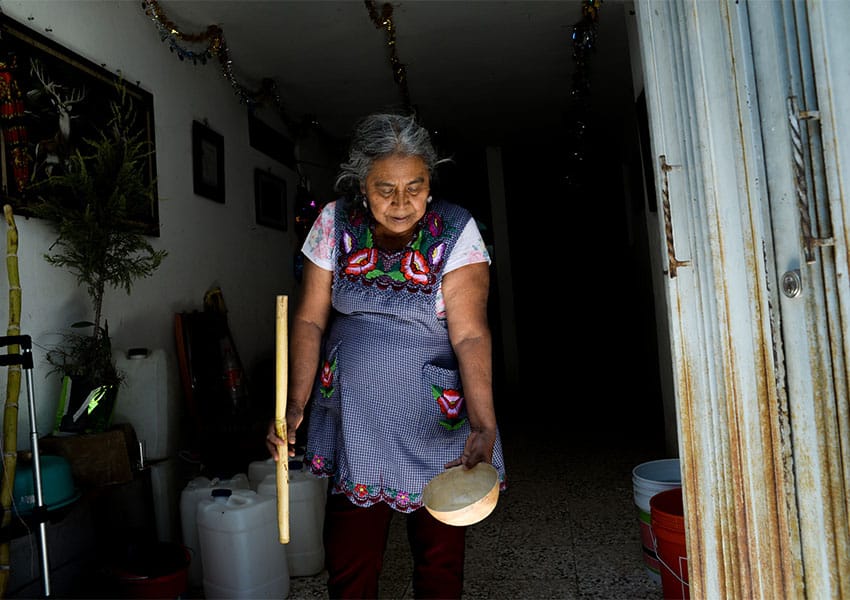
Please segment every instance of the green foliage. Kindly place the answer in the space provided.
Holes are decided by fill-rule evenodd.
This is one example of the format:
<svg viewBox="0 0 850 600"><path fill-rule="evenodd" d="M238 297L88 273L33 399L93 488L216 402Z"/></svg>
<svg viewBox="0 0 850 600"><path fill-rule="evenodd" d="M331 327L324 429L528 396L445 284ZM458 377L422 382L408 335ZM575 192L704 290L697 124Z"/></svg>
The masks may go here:
<svg viewBox="0 0 850 600"><path fill-rule="evenodd" d="M144 128L138 125L132 99L120 83L116 85L117 99L110 103L111 115L107 125L93 138L86 138L58 172L31 187L39 197L33 209L34 215L53 223L57 238L44 257L51 265L69 270L87 291L94 313L93 329L90 335L72 334L66 338L65 347L53 353L51 362L55 365L62 364L69 375L81 369L103 370L112 364L107 328L101 326L103 297L107 288L122 289L129 295L135 281L152 275L168 253L163 250L155 250L133 216L145 213L154 199L155 181L146 178L145 171L151 151L143 136Z"/></svg>
<svg viewBox="0 0 850 600"><path fill-rule="evenodd" d="M114 365L112 358L111 344L107 325L97 334L87 334L71 333L64 336L64 344L48 351L47 359L53 366L52 372L68 375L79 381L88 381L98 385L119 385L124 378ZM79 322L72 325L72 328L93 327L93 322Z"/></svg>

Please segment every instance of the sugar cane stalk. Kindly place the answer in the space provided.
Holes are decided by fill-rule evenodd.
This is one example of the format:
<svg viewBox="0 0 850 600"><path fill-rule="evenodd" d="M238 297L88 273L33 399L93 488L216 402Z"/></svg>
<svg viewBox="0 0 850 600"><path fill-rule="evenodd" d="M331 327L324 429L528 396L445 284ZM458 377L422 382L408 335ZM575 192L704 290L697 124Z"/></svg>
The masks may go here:
<svg viewBox="0 0 850 600"><path fill-rule="evenodd" d="M17 437L18 407L21 379L21 365L9 365L7 377L7 385L4 409L3 466L2 488L0 488L0 501L3 509L2 528L7 528L11 522L11 508L17 460ZM12 336L20 335L21 291L18 264L18 233L11 205L3 206L5 219L8 227L7 236L7 253L6 262L9 286L9 309L7 335ZM10 542L6 540L0 544L0 597L5 597L10 575ZM9 345L7 350L9 354L20 353L19 345Z"/></svg>
<svg viewBox="0 0 850 600"><path fill-rule="evenodd" d="M286 414L288 375L288 334L287 329L288 297L280 294L277 298L276 349L276 408L275 427L276 433L280 438L287 440ZM279 456L276 466L277 511L280 543L285 544L289 543L290 534L289 519L289 506L288 445L279 452Z"/></svg>

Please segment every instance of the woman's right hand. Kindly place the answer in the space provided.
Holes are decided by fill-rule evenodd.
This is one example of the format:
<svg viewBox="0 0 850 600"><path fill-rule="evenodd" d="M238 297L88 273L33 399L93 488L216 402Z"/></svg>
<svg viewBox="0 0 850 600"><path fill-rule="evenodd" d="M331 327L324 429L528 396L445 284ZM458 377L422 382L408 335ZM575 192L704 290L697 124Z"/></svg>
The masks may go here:
<svg viewBox="0 0 850 600"><path fill-rule="evenodd" d="M269 424L265 442L266 442L266 446L271 456L275 461L279 461L280 453L279 448L289 443L277 436L275 422L273 419Z"/></svg>
<svg viewBox="0 0 850 600"><path fill-rule="evenodd" d="M318 367L322 338L331 310L331 296L333 272L322 269L309 260L304 260L304 266L302 294L291 323L289 342L288 386L285 418L287 441L277 436L275 422L270 423L266 438L266 445L271 456L277 461L280 455L280 448L286 444L288 448L287 456L294 457L296 453L296 432L304 418L304 409L308 404Z"/></svg>
<svg viewBox="0 0 850 600"><path fill-rule="evenodd" d="M294 457L296 453L295 449L296 443L296 433L298 428L303 420L303 409L299 409L293 406L288 406L286 413L286 434L288 439L285 440L278 436L276 430L276 424L274 418L269 424L266 437L266 446L270 454L275 461L278 461L280 456L280 447L286 446L288 457Z"/></svg>

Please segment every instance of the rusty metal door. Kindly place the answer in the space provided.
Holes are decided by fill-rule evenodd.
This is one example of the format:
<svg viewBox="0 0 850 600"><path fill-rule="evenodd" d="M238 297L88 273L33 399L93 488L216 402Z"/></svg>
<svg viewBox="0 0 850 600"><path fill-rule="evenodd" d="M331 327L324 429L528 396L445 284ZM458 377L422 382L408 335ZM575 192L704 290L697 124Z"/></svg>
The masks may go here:
<svg viewBox="0 0 850 600"><path fill-rule="evenodd" d="M807 2L781 2L772 8L751 2L750 21L772 25L753 28L754 56L762 115L766 170L774 244L773 256L780 293L778 298L789 418L790 478L794 480L795 514L799 527L799 570L807 598L850 597L850 526L848 520L850 492L850 421L848 415L848 359L850 294L847 259L847 175L850 146L850 76L848 72L850 3L818 0Z"/></svg>
<svg viewBox="0 0 850 600"><path fill-rule="evenodd" d="M848 55L848 34L839 30L850 21L850 2L640 0L635 4L660 213L656 247L663 256L683 479L691 598L850 597L850 528L848 524L850 429L848 425L848 378L850 294L848 287L845 182L850 145L850 122L850 73L836 64Z"/></svg>

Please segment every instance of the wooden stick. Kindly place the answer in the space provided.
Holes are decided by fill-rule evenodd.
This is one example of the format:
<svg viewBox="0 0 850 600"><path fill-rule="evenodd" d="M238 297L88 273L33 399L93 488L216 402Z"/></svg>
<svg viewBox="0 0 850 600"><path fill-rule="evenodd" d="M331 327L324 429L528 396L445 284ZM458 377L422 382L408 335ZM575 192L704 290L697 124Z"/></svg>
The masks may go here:
<svg viewBox="0 0 850 600"><path fill-rule="evenodd" d="M288 378L288 297L280 294L277 298L276 349L276 411L275 428L277 436L287 441L286 413ZM279 457L276 464L277 508L279 535L280 544L289 544L290 532L289 524L288 449L288 444L278 448Z"/></svg>

